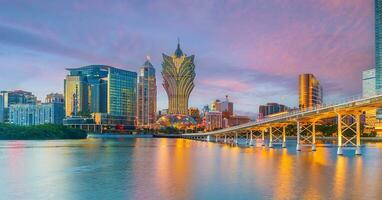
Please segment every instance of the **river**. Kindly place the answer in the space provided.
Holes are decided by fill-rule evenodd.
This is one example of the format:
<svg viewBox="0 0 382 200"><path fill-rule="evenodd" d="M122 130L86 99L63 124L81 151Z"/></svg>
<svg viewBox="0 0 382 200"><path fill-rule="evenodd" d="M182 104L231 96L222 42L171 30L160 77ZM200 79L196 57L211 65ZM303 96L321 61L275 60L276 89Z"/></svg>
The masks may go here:
<svg viewBox="0 0 382 200"><path fill-rule="evenodd" d="M289 142L286 149L278 147L271 149L259 146L255 147L236 146L179 139L131 138L116 139L56 140L48 141L0 141L0 199L155 199L177 199L181 200L194 199L379 199L382 195L382 143L368 143L362 147L363 156L354 156L354 150L344 150L344 156L337 156L335 147L318 145L316 153L305 148L300 152L295 152L295 142Z"/></svg>

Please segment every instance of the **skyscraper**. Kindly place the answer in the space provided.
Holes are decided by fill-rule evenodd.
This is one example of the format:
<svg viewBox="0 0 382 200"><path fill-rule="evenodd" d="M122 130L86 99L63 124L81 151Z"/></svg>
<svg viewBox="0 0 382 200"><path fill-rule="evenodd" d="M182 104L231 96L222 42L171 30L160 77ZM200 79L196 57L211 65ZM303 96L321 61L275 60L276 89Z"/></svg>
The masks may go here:
<svg viewBox="0 0 382 200"><path fill-rule="evenodd" d="M126 118L127 123L132 125L134 124L136 109L136 82L137 76L136 72L127 71L104 65L91 65L78 68L73 68L67 69L70 74L66 76L65 83L65 102L66 116L81 115L87 115L91 113L106 113L112 116L122 116Z"/></svg>
<svg viewBox="0 0 382 200"><path fill-rule="evenodd" d="M188 56L181 51L179 41L175 52L172 56L168 56L163 53L163 60L162 67L163 69L162 74L164 81L163 85L165 89L168 96L168 114L181 114L188 115L188 103L190 95L194 87L195 70L194 59L194 55Z"/></svg>
<svg viewBox="0 0 382 200"><path fill-rule="evenodd" d="M375 61L376 67L375 65L376 72L375 77L376 75L376 92L378 93L382 92L382 0L375 0Z"/></svg>
<svg viewBox="0 0 382 200"><path fill-rule="evenodd" d="M139 70L138 82L137 99L137 126L142 127L146 126L150 126L151 124L155 123L156 119L157 97L157 89L156 82L155 69L148 59L147 59L143 66Z"/></svg>
<svg viewBox="0 0 382 200"><path fill-rule="evenodd" d="M315 77L313 74L300 74L299 77L299 108L309 108L317 106L322 104L323 102L323 95L322 88L319 82Z"/></svg>

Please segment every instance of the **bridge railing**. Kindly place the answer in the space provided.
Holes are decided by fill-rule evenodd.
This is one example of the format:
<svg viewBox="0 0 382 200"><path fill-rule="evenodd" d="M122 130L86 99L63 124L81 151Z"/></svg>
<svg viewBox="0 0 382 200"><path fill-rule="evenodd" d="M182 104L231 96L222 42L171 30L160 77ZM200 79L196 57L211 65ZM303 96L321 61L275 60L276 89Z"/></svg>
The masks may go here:
<svg viewBox="0 0 382 200"><path fill-rule="evenodd" d="M282 119L287 117L292 116L306 112L314 111L328 108L355 101L359 101L368 99L382 95L382 92L380 92L370 96L356 95L348 97L338 99L334 101L329 103L325 103L317 106L301 109L296 109L292 110L287 113L276 116L268 117L264 117L263 119L257 120L255 121L261 123Z"/></svg>
<svg viewBox="0 0 382 200"><path fill-rule="evenodd" d="M268 117L259 120L248 122L252 125L260 124L265 123L271 121L275 121L295 116L301 114L310 112L314 111L323 110L332 107L341 106L341 104L346 104L358 101L361 101L371 99L378 97L382 97L382 92L369 96L365 97L361 95L357 95L339 99L330 103L326 103L318 106L302 109L298 109L292 110L287 113L276 116ZM245 127L249 125L248 123L246 124L242 124L240 125L227 128L218 130L215 132L225 131L223 130L231 131L232 129L236 129L247 128ZM203 134L207 134L209 133L205 133Z"/></svg>

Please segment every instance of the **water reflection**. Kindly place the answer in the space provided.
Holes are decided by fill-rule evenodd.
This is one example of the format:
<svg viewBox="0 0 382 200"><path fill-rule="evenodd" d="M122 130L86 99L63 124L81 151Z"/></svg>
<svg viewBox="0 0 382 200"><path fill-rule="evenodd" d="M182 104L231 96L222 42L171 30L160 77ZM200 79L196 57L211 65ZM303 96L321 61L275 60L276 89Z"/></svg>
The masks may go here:
<svg viewBox="0 0 382 200"><path fill-rule="evenodd" d="M363 148L363 156L354 156L352 152L345 152L345 156L336 156L336 148L318 147L316 153L306 149L301 152L295 152L295 144L288 144L288 149L259 147L244 147L177 139L90 139L77 141L42 141L0 142L0 192L4 199L175 199L312 199L377 199L382 193L382 158L382 144L371 144Z"/></svg>

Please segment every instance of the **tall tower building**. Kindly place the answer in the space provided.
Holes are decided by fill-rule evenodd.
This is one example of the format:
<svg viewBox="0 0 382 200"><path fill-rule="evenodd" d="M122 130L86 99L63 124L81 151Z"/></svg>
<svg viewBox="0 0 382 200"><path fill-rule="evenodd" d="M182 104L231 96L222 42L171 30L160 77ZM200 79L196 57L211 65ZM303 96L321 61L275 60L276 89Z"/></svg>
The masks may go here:
<svg viewBox="0 0 382 200"><path fill-rule="evenodd" d="M83 115L87 115L91 113L105 113L112 116L125 118L127 123L133 125L134 123L136 111L136 86L137 76L136 72L128 71L104 65L91 65L83 67L67 69L70 74L66 76L65 83L65 109L66 116Z"/></svg>
<svg viewBox="0 0 382 200"><path fill-rule="evenodd" d="M155 69L148 59L147 59L143 66L139 70L138 80L137 101L137 126L140 127L150 126L150 125L155 123L156 119L157 99L157 89L156 82Z"/></svg>
<svg viewBox="0 0 382 200"><path fill-rule="evenodd" d="M188 56L181 51L179 41L175 52L172 56L168 56L163 53L163 60L162 67L163 69L162 74L164 81L163 85L165 89L168 96L168 114L181 114L188 115L188 105L189 97L194 87L195 70L194 59L194 55Z"/></svg>
<svg viewBox="0 0 382 200"><path fill-rule="evenodd" d="M378 93L382 92L382 0L375 0L375 61L376 67L375 65L376 73L375 72L376 79L376 92Z"/></svg>
<svg viewBox="0 0 382 200"><path fill-rule="evenodd" d="M300 74L299 77L299 108L309 108L314 107L323 103L323 93L322 88L319 82L315 77L313 74Z"/></svg>

